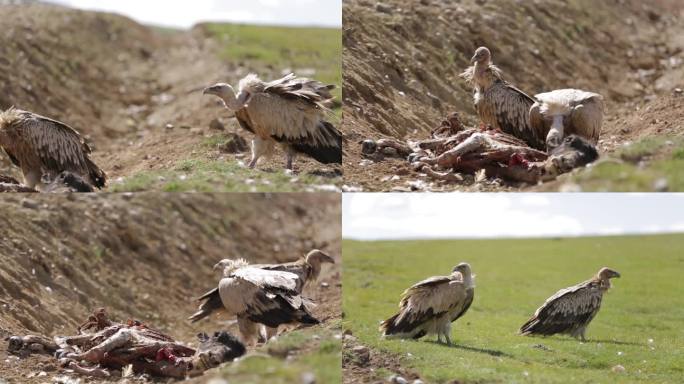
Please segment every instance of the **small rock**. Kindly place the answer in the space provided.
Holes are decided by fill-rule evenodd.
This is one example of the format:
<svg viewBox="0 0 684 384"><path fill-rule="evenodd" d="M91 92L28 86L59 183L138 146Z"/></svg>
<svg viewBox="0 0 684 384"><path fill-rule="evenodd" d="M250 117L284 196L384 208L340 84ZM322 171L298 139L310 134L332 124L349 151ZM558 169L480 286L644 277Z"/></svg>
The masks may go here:
<svg viewBox="0 0 684 384"><path fill-rule="evenodd" d="M386 156L392 157L396 157L398 156L398 152L395 148L389 147L385 147L384 149L383 147L382 153Z"/></svg>
<svg viewBox="0 0 684 384"><path fill-rule="evenodd" d="M654 191L659 192L664 192L668 191L669 187L667 178L658 178L654 183L653 187Z"/></svg>
<svg viewBox="0 0 684 384"><path fill-rule="evenodd" d="M378 2L376 5L375 9L379 12L390 14L392 14L392 10L391 6L388 5L383 3Z"/></svg>
<svg viewBox="0 0 684 384"><path fill-rule="evenodd" d="M370 358L370 349L364 346L360 345L353 348L352 351L357 357L358 358L360 363L365 364L369 362Z"/></svg>
<svg viewBox="0 0 684 384"><path fill-rule="evenodd" d="M418 379L415 380L411 383L414 384L424 384L424 382L422 380Z"/></svg>
<svg viewBox="0 0 684 384"><path fill-rule="evenodd" d="M373 161L366 159L365 159L360 162L359 163L360 166L368 166L374 163L373 162Z"/></svg>
<svg viewBox="0 0 684 384"><path fill-rule="evenodd" d="M206 383L208 384L229 384L227 380L219 378L213 378Z"/></svg>
<svg viewBox="0 0 684 384"><path fill-rule="evenodd" d="M230 153L232 154L244 152L248 150L248 145L245 139L238 134L232 133L231 136L227 142L218 146L219 151L226 153Z"/></svg>
<svg viewBox="0 0 684 384"><path fill-rule="evenodd" d="M316 382L316 378L314 374L310 372L306 372L302 374L301 379L302 384L315 384Z"/></svg>
<svg viewBox="0 0 684 384"><path fill-rule="evenodd" d="M377 143L373 140L369 139L362 141L362 153L367 155L375 153L377 149Z"/></svg>
<svg viewBox="0 0 684 384"><path fill-rule="evenodd" d="M389 382L395 384L408 384L408 381L404 378L401 376L397 375L393 375L389 377Z"/></svg>
<svg viewBox="0 0 684 384"><path fill-rule="evenodd" d="M21 202L22 207L29 209L38 209L39 207L39 203L33 200L27 199L23 199Z"/></svg>
<svg viewBox="0 0 684 384"><path fill-rule="evenodd" d="M174 125L169 123L170 124L166 124L165 127L165 129L170 130L174 129Z"/></svg>
<svg viewBox="0 0 684 384"><path fill-rule="evenodd" d="M622 373L626 371L625 367L621 365L616 365L611 368L611 371L617 373Z"/></svg>
<svg viewBox="0 0 684 384"><path fill-rule="evenodd" d="M325 282L321 282L320 285L320 286L324 288L328 288L329 287L329 283Z"/></svg>
<svg viewBox="0 0 684 384"><path fill-rule="evenodd" d="M210 122L209 127L210 129L217 130L221 130L221 131L225 130L225 127L218 119L214 119Z"/></svg>

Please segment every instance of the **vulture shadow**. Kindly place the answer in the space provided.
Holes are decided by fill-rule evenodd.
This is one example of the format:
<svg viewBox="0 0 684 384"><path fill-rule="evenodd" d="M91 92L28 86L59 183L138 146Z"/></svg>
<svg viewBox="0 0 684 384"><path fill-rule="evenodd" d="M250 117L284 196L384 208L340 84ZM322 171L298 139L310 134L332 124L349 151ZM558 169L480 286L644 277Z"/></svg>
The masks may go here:
<svg viewBox="0 0 684 384"><path fill-rule="evenodd" d="M624 345L639 346L644 347L648 344L643 343L613 340L588 339L587 339L584 343L601 343L617 345ZM554 340L573 342L581 342L573 338L555 338Z"/></svg>
<svg viewBox="0 0 684 384"><path fill-rule="evenodd" d="M470 346L460 345L452 343L452 345L448 347L445 343L440 343L434 340L424 341L430 343L431 343L450 348L455 348L467 351L480 353L485 354L496 357L505 357L512 358L513 356L502 351L491 349L471 347Z"/></svg>

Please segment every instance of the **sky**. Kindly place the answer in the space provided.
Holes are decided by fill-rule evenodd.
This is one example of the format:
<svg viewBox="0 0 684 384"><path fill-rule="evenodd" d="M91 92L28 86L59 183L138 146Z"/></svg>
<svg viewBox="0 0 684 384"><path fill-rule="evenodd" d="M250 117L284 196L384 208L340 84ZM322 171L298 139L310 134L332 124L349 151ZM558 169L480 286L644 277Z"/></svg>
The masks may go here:
<svg viewBox="0 0 684 384"><path fill-rule="evenodd" d="M523 237L544 237L636 234L684 232L684 194L611 194L591 193L571 194L559 193L547 194L509 193L501 194L479 193L475 194L441 193L437 194L367 193L343 194L343 238L365 240L391 239L470 238Z"/></svg>
<svg viewBox="0 0 684 384"><path fill-rule="evenodd" d="M238 23L256 24L311 26L341 27L342 8L341 0L184 0L161 1L140 0L48 0L76 8L120 13L142 23L160 26L189 28L199 22L206 21L226 21Z"/></svg>

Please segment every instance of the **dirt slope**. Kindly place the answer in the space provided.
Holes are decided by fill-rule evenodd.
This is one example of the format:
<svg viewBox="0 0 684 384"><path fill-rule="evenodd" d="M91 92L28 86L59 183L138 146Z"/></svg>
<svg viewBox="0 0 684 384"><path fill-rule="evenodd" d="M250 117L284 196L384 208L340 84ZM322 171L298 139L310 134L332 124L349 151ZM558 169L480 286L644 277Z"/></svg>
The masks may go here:
<svg viewBox="0 0 684 384"><path fill-rule="evenodd" d="M142 193L133 195L121 194L64 197L56 196L9 196L0 201L0 266L0 339L10 335L34 333L46 335L71 334L93 309L105 306L116 320L135 318L152 324L184 342L194 342L196 333L227 329L236 332L229 319L218 317L192 325L185 320L197 308L194 298L209 290L218 277L210 268L216 261L226 257L244 257L253 262L281 262L295 259L315 246L326 250L340 261L340 197L336 194L235 194L231 195ZM340 317L340 263L325 268L321 280L330 284L328 288L315 287L305 294L320 304L313 312L320 319L328 322ZM40 356L23 360L9 359L3 346L0 350L0 378L19 383L44 382L41 378L27 379L28 374L46 371L56 375L54 361Z"/></svg>
<svg viewBox="0 0 684 384"><path fill-rule="evenodd" d="M237 132L247 140L251 139L213 98L201 94L205 86L221 81L234 84L247 73L254 72L266 79L279 77L283 69L264 62L225 61L219 58L220 45L202 24L189 31L171 31L142 26L122 16L75 10L52 5L34 4L30 5L7 5L0 7L0 17L3 21L3 32L0 39L0 109L14 106L61 120L79 131L88 138L94 150L93 159L108 173L111 187L144 171L150 172L173 169L180 161L192 159L209 162L215 160L233 162L250 154L244 153L237 157L203 146L203 142L224 132L210 128L210 122L218 118L228 132ZM295 168L301 175L328 169L305 157L299 157ZM260 168L283 171L285 155L279 150L272 158L262 162ZM0 174L21 175L3 154L0 158ZM222 190L217 184L230 176L223 174L203 189Z"/></svg>
<svg viewBox="0 0 684 384"><path fill-rule="evenodd" d="M647 3L629 0L601 1L576 0L567 2L554 0L527 1L505 0L422 1L394 0L379 2L364 0L344 1L344 131L350 141L345 162L346 182L369 190L386 190L406 184L406 176L394 181L384 180L406 166L402 160L390 160L377 164L362 163L358 141L370 137L425 138L449 111L462 111L471 125L477 123L470 90L458 74L469 65L469 60L476 47L483 45L491 48L494 62L502 68L508 80L530 94L552 89L574 87L600 92L606 99L606 115L600 148L609 151L629 140L634 140L655 132L680 134L684 132L681 124L666 129L659 125L663 121L676 122L682 103L680 98L673 98L657 123L660 128L653 129L642 124L624 129L625 121L638 119L649 103L663 103L655 99L672 95L674 89L684 87L684 50L680 12L683 7L681 2L665 0Z"/></svg>

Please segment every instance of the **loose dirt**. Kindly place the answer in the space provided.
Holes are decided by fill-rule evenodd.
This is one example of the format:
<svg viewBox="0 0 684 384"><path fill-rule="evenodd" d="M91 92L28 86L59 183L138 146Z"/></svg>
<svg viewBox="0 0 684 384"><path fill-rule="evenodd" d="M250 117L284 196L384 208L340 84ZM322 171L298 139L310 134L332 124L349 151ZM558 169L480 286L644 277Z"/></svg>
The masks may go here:
<svg viewBox="0 0 684 384"><path fill-rule="evenodd" d="M340 196L336 194L178 194L138 193L64 197L43 195L26 197L18 195L7 196L0 201L0 313L0 343L9 335L41 334L48 336L71 334L92 310L105 306L114 320L138 319L158 328L180 341L196 346L196 333L223 330L238 332L233 321L222 314L192 325L185 319L197 309L196 297L213 288L219 277L211 268L219 259L243 257L254 263L292 261L313 248L324 249L336 258L337 264L324 266L320 281L328 284L311 287L304 294L318 304L312 312L327 326L341 317L340 240ZM8 356L4 347L0 347L0 378L11 383L49 383L54 376L62 375L53 358L37 355L24 359ZM44 371L48 376L34 376Z"/></svg>
<svg viewBox="0 0 684 384"><path fill-rule="evenodd" d="M606 155L626 144L653 135L684 135L682 122L684 76L684 28L681 23L684 4L675 0L660 0L646 3L634 0L595 1L583 0L570 1L546 0L533 2L510 0L480 1L389 0L382 2L363 0L347 0L343 4L344 132L348 141L344 163L346 184L352 188L374 191L404 190L417 176L408 171L406 160L390 159L376 163L364 161L359 143L362 139L386 137L406 139L425 139L448 113L459 110L471 126L479 123L472 105L471 89L458 76L469 64L470 57L478 46L485 45L492 50L493 60L504 72L506 79L531 95L553 89L574 87L602 93L606 100L606 112L599 147ZM514 186L473 184L464 185L432 185L431 190L520 190Z"/></svg>

